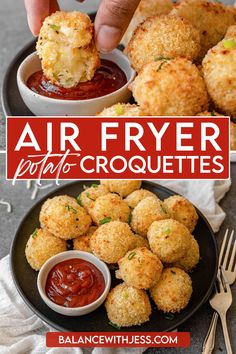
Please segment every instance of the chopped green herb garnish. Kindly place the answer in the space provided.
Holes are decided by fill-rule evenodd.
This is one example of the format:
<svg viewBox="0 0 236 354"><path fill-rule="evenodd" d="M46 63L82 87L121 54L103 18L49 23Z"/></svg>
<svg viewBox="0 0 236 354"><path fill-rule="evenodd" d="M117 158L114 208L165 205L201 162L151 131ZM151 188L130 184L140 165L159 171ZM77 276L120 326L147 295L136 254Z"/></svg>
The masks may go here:
<svg viewBox="0 0 236 354"><path fill-rule="evenodd" d="M98 188L98 184L92 184L91 187L96 188Z"/></svg>
<svg viewBox="0 0 236 354"><path fill-rule="evenodd" d="M68 211L72 211L73 213L77 213L77 210L72 207L73 206L68 205L64 206L66 207Z"/></svg>
<svg viewBox="0 0 236 354"><path fill-rule="evenodd" d="M130 226L130 224L132 220L132 214L130 214L128 218L128 223Z"/></svg>
<svg viewBox="0 0 236 354"><path fill-rule="evenodd" d="M118 329L119 329L121 328L117 325L110 321L109 320L109 325L110 325L115 328Z"/></svg>
<svg viewBox="0 0 236 354"><path fill-rule="evenodd" d="M98 224L102 225L107 223L111 221L113 219L110 217L106 217L98 222L100 223Z"/></svg>
<svg viewBox="0 0 236 354"><path fill-rule="evenodd" d="M171 233L171 229L169 228L168 228L164 230L164 234L169 235Z"/></svg>
<svg viewBox="0 0 236 354"><path fill-rule="evenodd" d="M90 194L87 192L85 193L88 199L89 198L91 200L95 201L95 199L91 198Z"/></svg>
<svg viewBox="0 0 236 354"><path fill-rule="evenodd" d="M60 26L54 24L50 24L50 26L53 30L58 32L60 30Z"/></svg>
<svg viewBox="0 0 236 354"><path fill-rule="evenodd" d="M128 256L128 260L131 260L136 254L136 252L132 251L134 252L131 252Z"/></svg>
<svg viewBox="0 0 236 354"><path fill-rule="evenodd" d="M160 205L162 212L163 210L163 213L167 214L167 212L164 206L163 205L163 204Z"/></svg>
<svg viewBox="0 0 236 354"><path fill-rule="evenodd" d="M227 39L223 41L223 44L224 48L229 49L235 49L236 47L236 43L234 39Z"/></svg>
<svg viewBox="0 0 236 354"><path fill-rule="evenodd" d="M124 108L121 104L117 103L119 104L116 104L114 108L115 108L115 112L117 116L120 116L124 114L125 113Z"/></svg>
<svg viewBox="0 0 236 354"><path fill-rule="evenodd" d="M169 320L173 320L175 317L175 315L171 313L165 313L164 315L165 319Z"/></svg>
<svg viewBox="0 0 236 354"><path fill-rule="evenodd" d="M77 198L77 203L81 206L82 206L81 195L80 193L79 196Z"/></svg>
<svg viewBox="0 0 236 354"><path fill-rule="evenodd" d="M175 275L176 275L176 272L172 270L171 269L171 273Z"/></svg>
<svg viewBox="0 0 236 354"><path fill-rule="evenodd" d="M37 235L37 230L38 232L37 227L32 234L32 236L33 240Z"/></svg>
<svg viewBox="0 0 236 354"><path fill-rule="evenodd" d="M165 60L166 61L171 59L167 57L157 56L159 57L154 57L154 60L155 62L161 60Z"/></svg>
<svg viewBox="0 0 236 354"><path fill-rule="evenodd" d="M214 110L210 112L211 114L211 116L216 116L215 111Z"/></svg>
<svg viewBox="0 0 236 354"><path fill-rule="evenodd" d="M85 190L90 187L87 187L89 186L84 185L83 184L83 189Z"/></svg>
<svg viewBox="0 0 236 354"><path fill-rule="evenodd" d="M128 292L124 291L122 294L123 298L128 299L129 295Z"/></svg>

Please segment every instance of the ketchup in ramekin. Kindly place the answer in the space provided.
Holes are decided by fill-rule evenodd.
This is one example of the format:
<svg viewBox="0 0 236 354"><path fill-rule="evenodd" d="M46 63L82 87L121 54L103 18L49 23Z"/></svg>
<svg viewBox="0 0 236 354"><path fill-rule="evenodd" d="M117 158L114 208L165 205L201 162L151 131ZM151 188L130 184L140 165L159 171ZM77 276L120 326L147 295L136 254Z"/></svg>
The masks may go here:
<svg viewBox="0 0 236 354"><path fill-rule="evenodd" d="M36 72L30 76L27 82L27 86L33 91L43 96L44 96L56 99L69 100L83 100L95 98L99 97L104 96L118 90L122 87L127 83L127 78L125 74L118 65L109 60L103 59L101 61L101 65L96 71L94 76L92 80L90 81L79 83L76 87L70 88L64 88L56 85L52 83L46 78L41 70Z"/></svg>
<svg viewBox="0 0 236 354"><path fill-rule="evenodd" d="M100 297L104 291L105 287L105 281L102 272L93 264L85 260L77 258L73 258L59 263L52 268L48 275L45 288L45 292L49 299L58 305L71 308L84 306L90 304Z"/></svg>

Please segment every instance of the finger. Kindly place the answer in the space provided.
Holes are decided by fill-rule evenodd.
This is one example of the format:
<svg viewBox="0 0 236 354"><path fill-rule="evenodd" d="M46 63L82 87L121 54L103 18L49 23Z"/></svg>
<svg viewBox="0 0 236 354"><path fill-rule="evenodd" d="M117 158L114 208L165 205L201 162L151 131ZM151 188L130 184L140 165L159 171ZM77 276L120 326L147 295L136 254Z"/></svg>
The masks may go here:
<svg viewBox="0 0 236 354"><path fill-rule="evenodd" d="M103 0L98 10L97 15L95 21L95 26L96 44L98 49L105 52L109 51L113 49L117 46L129 23L140 1L141 0Z"/></svg>
<svg viewBox="0 0 236 354"><path fill-rule="evenodd" d="M42 25L42 23L47 16L53 11L54 11L59 8L58 7L57 2L54 0L53 1L47 0L40 0L42 1L34 0L25 0L25 4L29 26L33 35L38 35L39 32Z"/></svg>

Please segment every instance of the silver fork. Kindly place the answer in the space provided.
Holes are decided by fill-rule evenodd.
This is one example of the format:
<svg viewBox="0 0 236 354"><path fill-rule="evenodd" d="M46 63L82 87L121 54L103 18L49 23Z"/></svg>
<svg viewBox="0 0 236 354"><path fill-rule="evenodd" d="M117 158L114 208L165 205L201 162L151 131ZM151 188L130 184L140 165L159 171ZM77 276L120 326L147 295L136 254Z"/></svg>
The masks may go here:
<svg viewBox="0 0 236 354"><path fill-rule="evenodd" d="M230 250L233 243L234 229L229 236L229 229L227 229L225 233L220 252L219 259L218 272L217 277L221 277L220 271L220 267L224 272L224 276L227 281L228 285L232 285L236 278L236 264L234 267L234 263L236 251L236 242L234 242L233 248L231 256L229 263L227 268L227 264L229 257ZM219 315L215 310L213 315L209 329L203 344L203 349L202 354L208 354L212 353L215 344L215 340L216 328ZM223 257L224 251L225 252L224 259Z"/></svg>

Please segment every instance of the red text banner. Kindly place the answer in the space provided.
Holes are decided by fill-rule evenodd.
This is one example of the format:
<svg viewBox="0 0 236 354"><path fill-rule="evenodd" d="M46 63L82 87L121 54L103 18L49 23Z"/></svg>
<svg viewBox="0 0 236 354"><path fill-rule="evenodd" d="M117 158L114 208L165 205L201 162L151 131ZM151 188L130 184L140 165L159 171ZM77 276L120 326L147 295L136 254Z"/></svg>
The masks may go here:
<svg viewBox="0 0 236 354"><path fill-rule="evenodd" d="M7 122L7 179L34 179L38 180L51 179L150 179L229 179L229 117L150 117L114 118L93 117L8 117Z"/></svg>
<svg viewBox="0 0 236 354"><path fill-rule="evenodd" d="M178 347L190 347L190 332L122 332L117 333L109 332L95 332L91 333L85 332L50 332L46 334L46 343L47 347Z"/></svg>

